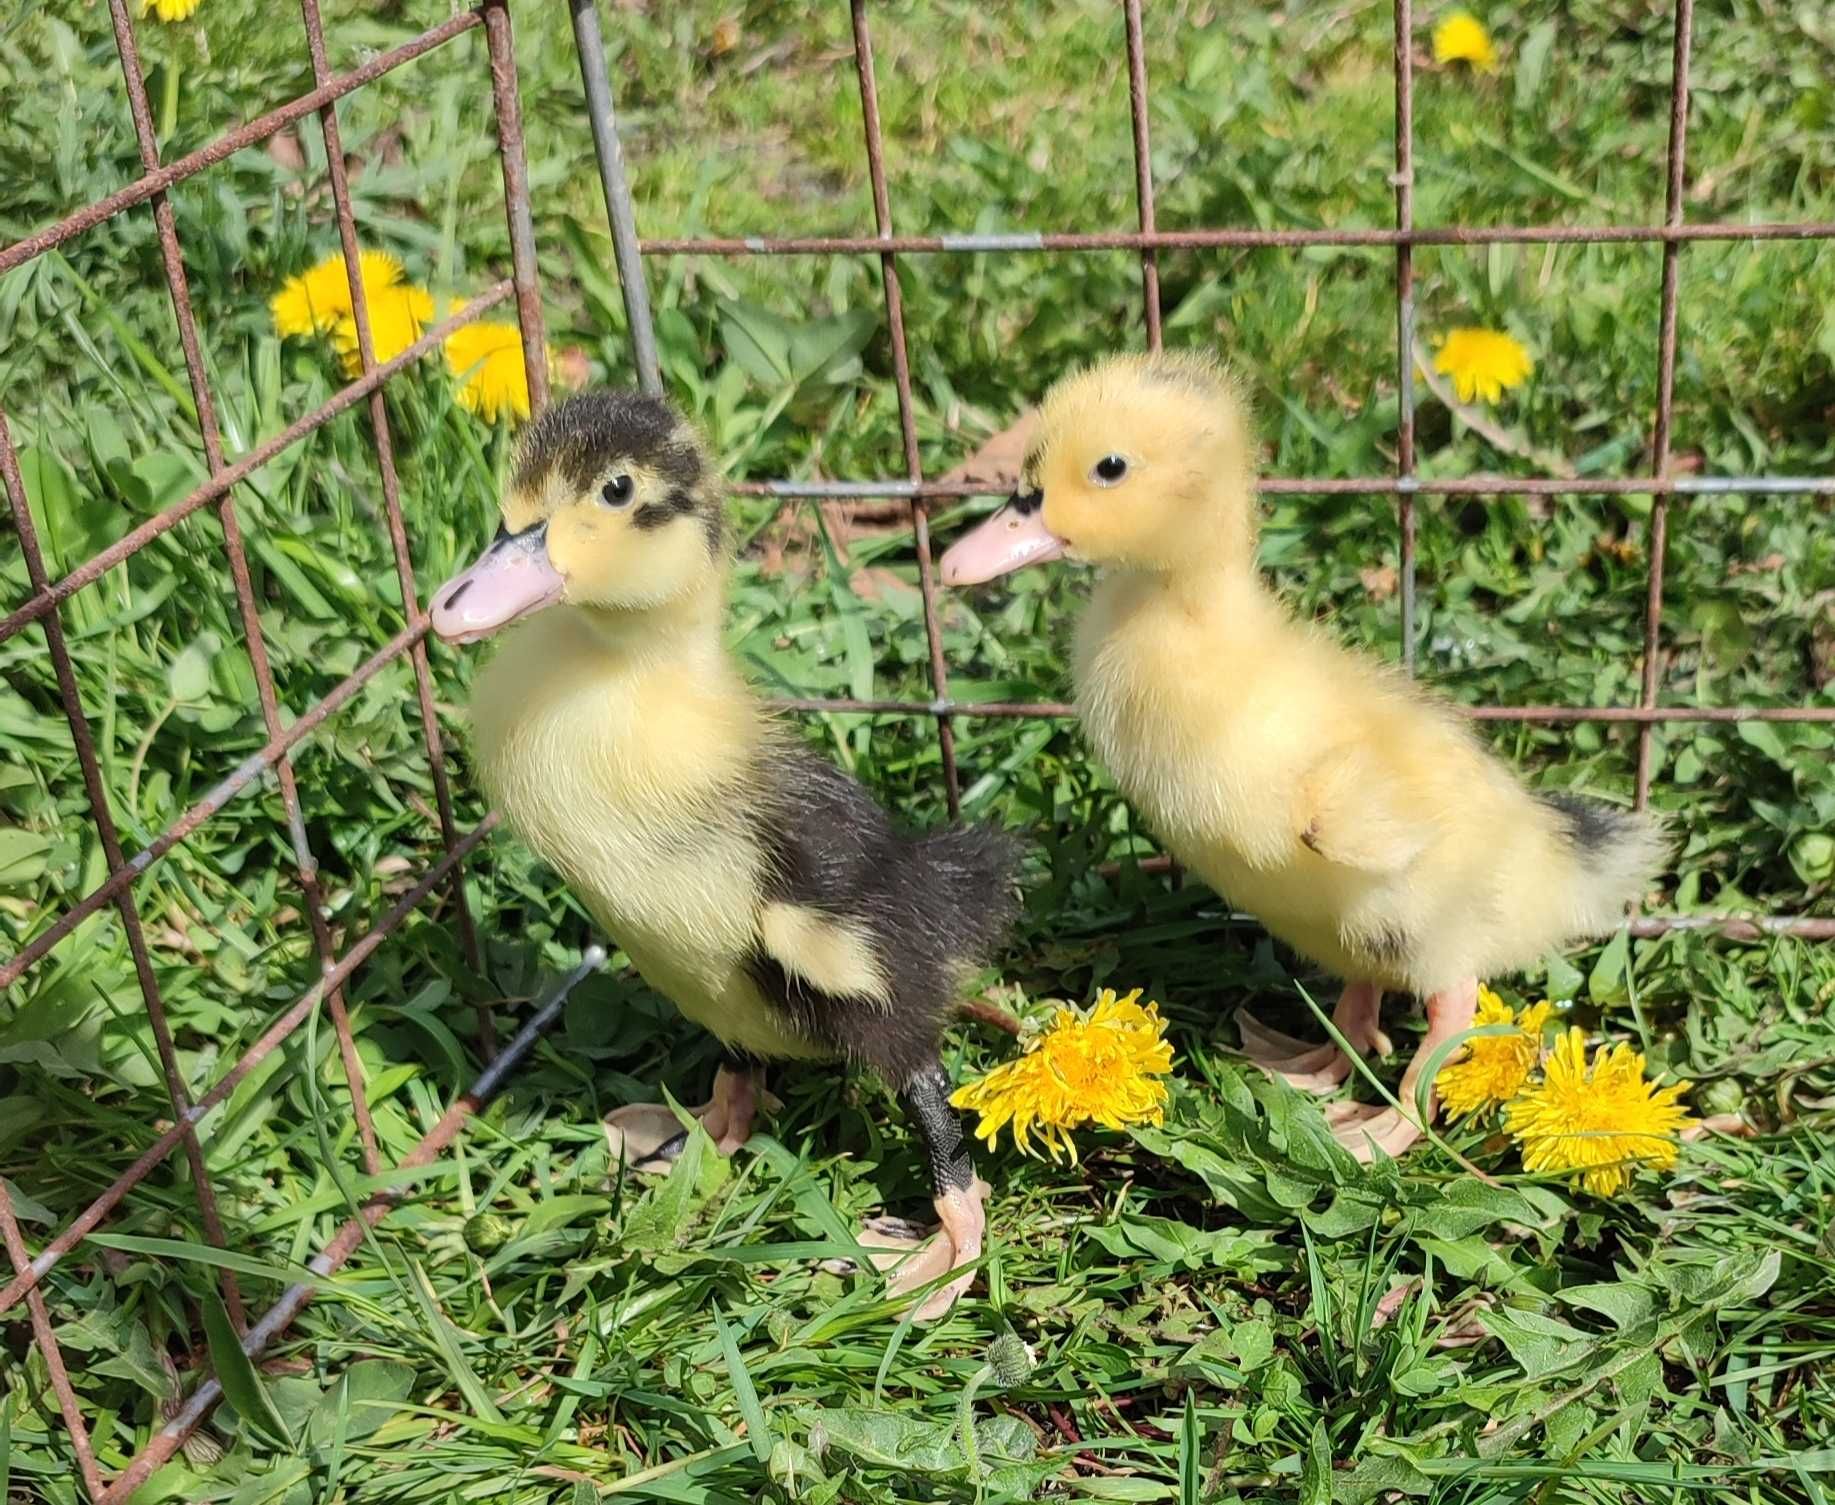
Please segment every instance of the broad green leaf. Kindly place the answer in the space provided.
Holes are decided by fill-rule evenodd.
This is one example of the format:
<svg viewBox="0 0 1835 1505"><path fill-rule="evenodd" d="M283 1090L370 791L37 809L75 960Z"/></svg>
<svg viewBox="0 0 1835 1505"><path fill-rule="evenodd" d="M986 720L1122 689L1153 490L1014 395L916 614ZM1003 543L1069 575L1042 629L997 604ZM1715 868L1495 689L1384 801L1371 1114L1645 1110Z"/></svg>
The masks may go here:
<svg viewBox="0 0 1835 1505"><path fill-rule="evenodd" d="M1622 1002L1629 996L1626 977L1629 942L1629 930L1621 926L1613 935L1595 964L1588 979L1588 997L1594 1003L1603 1005Z"/></svg>
<svg viewBox="0 0 1835 1505"><path fill-rule="evenodd" d="M1599 1348L1600 1340L1592 1335L1555 1320L1524 1310L1505 1307L1481 1313L1479 1319L1482 1325L1502 1342L1523 1370L1526 1378L1533 1381L1553 1372L1570 1368L1591 1356Z"/></svg>
<svg viewBox="0 0 1835 1505"><path fill-rule="evenodd" d="M341 1409L345 1414L345 1441L358 1441L382 1427L412 1392L415 1375L412 1365L390 1360L365 1359L352 1364L319 1402L308 1424L308 1436L315 1446L327 1446L333 1439Z"/></svg>
<svg viewBox="0 0 1835 1505"><path fill-rule="evenodd" d="M1123 1212L1113 1223L1086 1229L1087 1235L1115 1256L1125 1259L1141 1255L1192 1271L1207 1267L1234 1270L1245 1275L1285 1268L1292 1262L1289 1254L1275 1244L1272 1231L1249 1229L1199 1230L1176 1220Z"/></svg>
<svg viewBox="0 0 1835 1505"><path fill-rule="evenodd" d="M52 850L53 844L49 838L35 832L15 827L0 827L0 888L24 888L36 882L45 872L47 854Z"/></svg>
<svg viewBox="0 0 1835 1505"><path fill-rule="evenodd" d="M1571 1306L1601 1314L1622 1330L1635 1328L1655 1317L1660 1307L1648 1288L1625 1282L1612 1282L1564 1287L1558 1293L1559 1299Z"/></svg>

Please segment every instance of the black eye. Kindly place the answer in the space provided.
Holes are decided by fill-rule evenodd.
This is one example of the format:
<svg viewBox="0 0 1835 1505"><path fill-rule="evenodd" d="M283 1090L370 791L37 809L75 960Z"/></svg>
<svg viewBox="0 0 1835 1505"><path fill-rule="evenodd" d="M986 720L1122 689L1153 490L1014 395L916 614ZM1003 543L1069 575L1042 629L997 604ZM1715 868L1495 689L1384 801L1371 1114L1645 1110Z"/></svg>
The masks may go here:
<svg viewBox="0 0 1835 1505"><path fill-rule="evenodd" d="M613 507L624 507L630 503L634 495L634 482L628 474L621 474L608 481L602 488L601 495L606 504Z"/></svg>
<svg viewBox="0 0 1835 1505"><path fill-rule="evenodd" d="M1100 459L1093 468L1092 477L1100 484L1111 485L1121 480L1127 473L1129 467L1126 458L1112 453Z"/></svg>

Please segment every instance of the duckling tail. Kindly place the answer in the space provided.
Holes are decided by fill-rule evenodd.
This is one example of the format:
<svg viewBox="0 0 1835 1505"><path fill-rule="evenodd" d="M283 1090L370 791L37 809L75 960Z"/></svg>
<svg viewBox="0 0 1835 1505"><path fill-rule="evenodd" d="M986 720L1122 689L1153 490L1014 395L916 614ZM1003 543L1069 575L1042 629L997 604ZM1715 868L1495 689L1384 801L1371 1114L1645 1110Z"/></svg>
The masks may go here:
<svg viewBox="0 0 1835 1505"><path fill-rule="evenodd" d="M1622 923L1627 906L1639 902L1668 859L1671 842L1661 823L1651 813L1629 811L1564 792L1540 792L1535 797L1551 815L1557 855L1555 869L1571 919L1572 938L1601 934Z"/></svg>
<svg viewBox="0 0 1835 1505"><path fill-rule="evenodd" d="M986 960L1004 943L1020 909L1016 883L1021 844L999 828L964 824L923 835L915 844L921 858L920 870L926 873L923 904L926 919L945 938L949 949L965 959Z"/></svg>

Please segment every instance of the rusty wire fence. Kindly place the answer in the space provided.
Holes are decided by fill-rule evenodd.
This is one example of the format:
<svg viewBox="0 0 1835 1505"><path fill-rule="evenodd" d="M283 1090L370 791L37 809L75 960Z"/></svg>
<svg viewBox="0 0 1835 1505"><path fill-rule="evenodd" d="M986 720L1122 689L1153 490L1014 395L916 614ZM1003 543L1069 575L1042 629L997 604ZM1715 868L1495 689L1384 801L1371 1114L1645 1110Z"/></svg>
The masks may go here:
<svg viewBox="0 0 1835 1505"><path fill-rule="evenodd" d="M353 70L330 71L318 0L300 0L316 87L174 162L163 163L126 0L107 0L144 173L130 184L0 252L1 274L124 212L151 205L210 479L58 580L47 575L14 446L0 411L0 471L32 592L0 619L0 643L34 627L44 635L108 876L0 966L0 988L23 981L88 916L114 908L134 964L172 1106L172 1123L108 1189L32 1254L0 1182L0 1229L13 1275L0 1292L0 1322L25 1318L42 1353L86 1492L96 1501L125 1501L179 1446L223 1395L217 1379L205 1378L114 1478L104 1478L45 1303L44 1280L159 1164L183 1150L207 1239L228 1244L196 1125L322 1006L332 1019L367 1173L384 1171L342 988L385 939L437 888L448 889L464 956L476 968L479 949L461 887L462 865L495 824L494 814L466 832L456 826L424 644L428 624L413 578L383 386L461 326L513 299L535 408L546 403L547 370L508 0L486 0ZM1666 721L1835 721L1835 707L1673 707L1659 702L1665 537L1676 500L1723 493L1835 494L1835 478L1669 475L1678 314L1677 263L1687 242L1835 239L1835 223L1691 224L1683 220L1693 0L1677 0L1664 221L1652 225L1416 226L1413 213L1413 17L1411 0L1395 0L1393 229L1157 229L1141 0L1122 0L1139 227L1133 231L900 235L894 230L866 0L851 0L853 43L874 212L874 234L796 238L639 238L606 70L595 0L570 0L586 98L640 382L652 392L662 388L643 270L645 256L879 256L905 464L903 477L850 481L758 480L736 490L786 499L902 499L909 503L928 646L931 700L790 699L787 708L932 718L936 726L949 808L961 804L952 723L959 716L1064 718L1067 704L974 702L952 698L941 636L927 509L936 501L988 494L985 486L935 483L922 473L899 275L901 255L1139 253L1146 343L1161 345L1158 251L1211 248L1393 247L1400 417L1393 476L1265 479L1265 493L1348 493L1392 500L1401 545L1400 611L1405 664L1413 672L1416 498L1427 494L1648 494L1653 497L1641 693L1635 706L1473 706L1473 716L1497 721L1634 723L1638 729L1637 804L1650 796L1653 728ZM1650 474L1613 480L1495 477L1428 479L1416 476L1412 364L1415 246L1608 242L1660 243L1663 269ZM142 849L130 855L122 844L58 612L65 601L197 512L215 508L268 740ZM224 453L167 190L313 113L318 116L358 336L360 376L240 457ZM342 97L477 27L485 32L513 272L386 363L375 360L335 104ZM136 908L135 883L214 814L270 776L277 782L321 974L201 1096L189 1093ZM276 696L236 510L235 487L275 457L361 402L366 404L407 626L318 701L290 718ZM339 952L324 917L291 755L387 665L410 659L444 851L360 938ZM567 990L604 958L595 947L398 1166L404 1170L434 1162L557 1014ZM1653 914L1633 923L1638 934L1702 927L1745 939L1772 933L1835 939L1835 919L1798 915L1730 919ZM252 1322L232 1272L220 1271L221 1296L248 1353L257 1355L280 1335L314 1293L302 1283ZM335 1273L399 1197L378 1193L309 1264L318 1278ZM488 1010L479 1021L487 1055L493 1038Z"/></svg>

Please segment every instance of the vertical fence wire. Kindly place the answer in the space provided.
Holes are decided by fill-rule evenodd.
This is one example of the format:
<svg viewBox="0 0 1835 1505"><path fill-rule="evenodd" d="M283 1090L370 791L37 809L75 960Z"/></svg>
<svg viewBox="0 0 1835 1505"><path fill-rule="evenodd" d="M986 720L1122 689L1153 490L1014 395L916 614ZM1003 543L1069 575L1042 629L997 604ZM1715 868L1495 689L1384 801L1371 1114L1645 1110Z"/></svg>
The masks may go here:
<svg viewBox="0 0 1835 1505"><path fill-rule="evenodd" d="M1126 36L1131 119L1136 176L1137 221L1144 236L1154 234L1156 226L1149 132L1148 95L1141 0L1124 0L1124 21ZM1150 352L1162 349L1162 321L1157 250L1144 246L1140 253L1146 338Z"/></svg>
<svg viewBox="0 0 1835 1505"><path fill-rule="evenodd" d="M910 501L933 692L940 703L948 697L948 671L944 656L926 500L919 492L923 479L903 313L902 296L895 255L887 249L880 257L907 477L914 490ZM873 57L865 0L851 0L853 35L877 234L883 240L893 234ZM935 715L948 811L952 818L960 814L960 790L953 725L947 713L940 710Z"/></svg>
<svg viewBox="0 0 1835 1505"><path fill-rule="evenodd" d="M482 12L486 34L508 226L517 309L532 415L540 413L548 404L549 370L537 265L512 27L506 0L483 0Z"/></svg>
<svg viewBox="0 0 1835 1505"><path fill-rule="evenodd" d="M69 1434L84 1487L92 1500L101 1498L103 1487L91 1440L54 1331L42 1291L35 1288L27 1294L27 1310L33 1336L43 1358L62 1420ZM19 1229L5 1180L0 1179L0 1237L16 1276L29 1271L31 1261Z"/></svg>
<svg viewBox="0 0 1835 1505"><path fill-rule="evenodd" d="M335 102L328 102L319 113L357 340L361 375L370 376L377 365L356 227ZM368 411L404 618L413 627L423 623L400 496L400 489L385 395L379 385L369 394ZM450 853L459 840L425 640L417 639L409 650L443 849ZM475 977L482 971L482 959L461 872L455 872L448 891L455 908L462 954ZM322 85L331 75L318 0L300 0L315 83ZM352 1091L368 1172L373 1175L381 1166L369 1105L363 1094ZM494 1024L490 1007L481 1001L477 1007L479 1040L487 1056L494 1046ZM362 1078L352 1042L346 1073L355 1084Z"/></svg>
<svg viewBox="0 0 1835 1505"><path fill-rule="evenodd" d="M1415 494L1412 487L1416 465L1414 383L1415 298L1412 243L1400 238L1395 247L1395 282L1397 325L1397 505L1399 536L1402 663L1410 678L1416 673L1417 518ZM1413 231L1414 148L1412 0L1394 0L1394 183L1396 228L1405 235Z"/></svg>
<svg viewBox="0 0 1835 1505"><path fill-rule="evenodd" d="M663 390L654 329L625 163L606 63L596 0L569 0L583 90L627 321L633 361L642 391L659 396Z"/></svg>
<svg viewBox="0 0 1835 1505"><path fill-rule="evenodd" d="M163 265L186 366L209 475L217 478L227 465L171 202L164 192L152 199ZM227 490L218 503L218 516L245 642L257 687L264 727L271 739L284 729L232 490ZM291 758L282 757L275 766L309 927L322 971L335 964L336 953L318 883L318 863L309 843ZM150 172L160 168L160 151L126 0L108 0L142 164ZM362 1070L341 989L327 997L349 1089L356 1109L365 1159L372 1169L379 1163L362 1088Z"/></svg>
<svg viewBox="0 0 1835 1505"><path fill-rule="evenodd" d="M1671 449L1678 317L1680 241L1668 240L1663 249L1658 361L1658 396L1652 444L1652 473L1659 478L1667 476ZM1693 0L1676 0L1664 225L1680 226L1684 215L1685 164L1689 103ZM1654 709L1659 695L1663 657L1661 640L1669 501L1668 493L1653 493L1648 535L1648 588L1640 703L1645 710ZM1635 802L1638 809L1647 807L1653 766L1655 723L1647 720L1639 726Z"/></svg>

